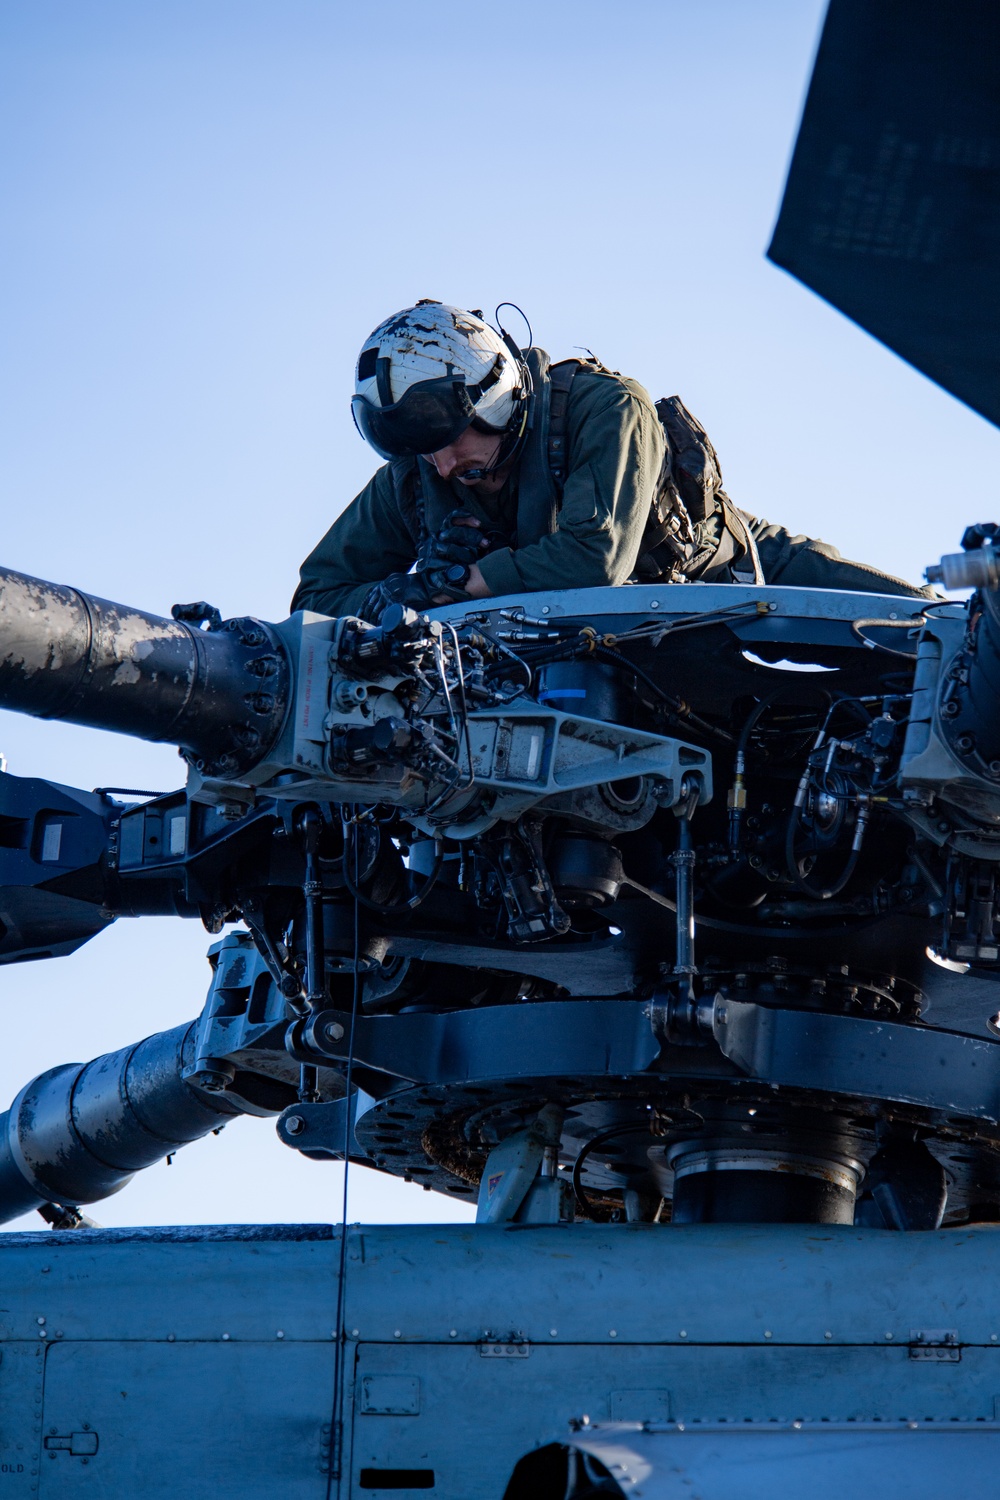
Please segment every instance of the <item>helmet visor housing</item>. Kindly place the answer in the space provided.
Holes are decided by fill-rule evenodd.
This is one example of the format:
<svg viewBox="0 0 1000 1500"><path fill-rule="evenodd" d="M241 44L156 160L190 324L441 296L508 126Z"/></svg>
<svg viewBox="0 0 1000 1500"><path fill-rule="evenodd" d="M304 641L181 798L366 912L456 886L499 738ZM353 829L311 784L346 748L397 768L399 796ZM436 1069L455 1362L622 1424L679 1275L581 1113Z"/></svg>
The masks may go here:
<svg viewBox="0 0 1000 1500"><path fill-rule="evenodd" d="M474 402L464 380L444 377L421 382L410 386L399 400L390 406L380 407L365 396L356 394L351 401L352 416L361 435L381 457L387 460L431 454L449 446L470 426L476 415Z"/></svg>

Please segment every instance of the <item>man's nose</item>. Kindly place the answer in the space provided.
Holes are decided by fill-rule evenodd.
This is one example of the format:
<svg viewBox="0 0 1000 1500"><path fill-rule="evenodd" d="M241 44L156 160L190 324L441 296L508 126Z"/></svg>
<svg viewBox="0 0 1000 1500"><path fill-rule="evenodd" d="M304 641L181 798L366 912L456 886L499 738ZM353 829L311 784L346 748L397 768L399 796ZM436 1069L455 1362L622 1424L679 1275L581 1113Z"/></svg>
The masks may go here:
<svg viewBox="0 0 1000 1500"><path fill-rule="evenodd" d="M458 467L459 462L452 445L432 454L432 462L440 477L444 479L449 479Z"/></svg>

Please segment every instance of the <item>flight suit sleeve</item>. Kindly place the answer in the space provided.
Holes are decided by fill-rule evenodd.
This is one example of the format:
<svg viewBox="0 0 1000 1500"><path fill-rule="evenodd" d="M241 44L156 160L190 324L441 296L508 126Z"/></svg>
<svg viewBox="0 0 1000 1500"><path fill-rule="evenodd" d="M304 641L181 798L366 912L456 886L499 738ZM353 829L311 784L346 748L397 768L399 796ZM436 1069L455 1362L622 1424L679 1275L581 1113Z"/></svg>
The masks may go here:
<svg viewBox="0 0 1000 1500"><path fill-rule="evenodd" d="M663 457L664 442L659 420L649 396L638 383L618 377L580 374L574 383L568 414L568 471L555 532L519 549L502 548L489 554L478 564L492 595L625 583L634 569Z"/></svg>
<svg viewBox="0 0 1000 1500"><path fill-rule="evenodd" d="M383 580L391 573L408 571L416 557L416 543L401 511L389 465L378 470L370 482L341 514L302 565L299 584L291 602L292 611L307 609L334 617L357 613L372 584Z"/></svg>
<svg viewBox="0 0 1000 1500"><path fill-rule="evenodd" d="M936 597L930 587L918 587L869 565L845 559L834 546L804 535L793 535L785 528L757 519L751 526L766 583L772 584L930 598Z"/></svg>

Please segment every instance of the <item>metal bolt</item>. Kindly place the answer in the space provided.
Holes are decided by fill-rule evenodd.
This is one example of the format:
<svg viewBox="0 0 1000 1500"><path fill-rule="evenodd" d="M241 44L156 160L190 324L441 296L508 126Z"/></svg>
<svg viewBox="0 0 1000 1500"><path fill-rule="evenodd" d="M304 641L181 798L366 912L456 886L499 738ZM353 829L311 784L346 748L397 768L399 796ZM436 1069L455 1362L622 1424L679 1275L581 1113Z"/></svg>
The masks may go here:
<svg viewBox="0 0 1000 1500"><path fill-rule="evenodd" d="M222 1341L230 1341L230 1333L222 1333Z"/></svg>
<svg viewBox="0 0 1000 1500"><path fill-rule="evenodd" d="M452 1328L449 1332L449 1337L453 1338L457 1337L457 1330Z"/></svg>
<svg viewBox="0 0 1000 1500"><path fill-rule="evenodd" d="M359 1336L359 1330L355 1328L351 1330L351 1336L355 1338Z"/></svg>
<svg viewBox="0 0 1000 1500"><path fill-rule="evenodd" d="M910 1430L918 1430L919 1426L919 1423L915 1421L912 1421L907 1424Z"/></svg>
<svg viewBox="0 0 1000 1500"><path fill-rule="evenodd" d="M401 1330L396 1329L394 1332L394 1338L401 1338Z"/></svg>
<svg viewBox="0 0 1000 1500"><path fill-rule="evenodd" d="M792 1424L793 1430L801 1430L803 1426L802 1420L795 1420Z"/></svg>
<svg viewBox="0 0 1000 1500"><path fill-rule="evenodd" d="M894 1338L892 1332L885 1332L885 1339L890 1341Z"/></svg>
<svg viewBox="0 0 1000 1500"><path fill-rule="evenodd" d="M172 1333L167 1334L167 1341L174 1342L176 1336Z"/></svg>
<svg viewBox="0 0 1000 1500"><path fill-rule="evenodd" d="M683 1339L687 1338L687 1330L682 1328L679 1332L679 1337Z"/></svg>
<svg viewBox="0 0 1000 1500"><path fill-rule="evenodd" d="M276 1333L276 1338L280 1340L284 1339L285 1335L283 1330L278 1330Z"/></svg>
<svg viewBox="0 0 1000 1500"><path fill-rule="evenodd" d="M285 1121L285 1129L287 1134L294 1136L302 1132L305 1128L305 1121L301 1115L294 1114L287 1117Z"/></svg>
<svg viewBox="0 0 1000 1500"><path fill-rule="evenodd" d="M337 1022L330 1022L325 1025L323 1029L324 1036L327 1041L334 1042L338 1042L344 1037L345 1031L343 1025Z"/></svg>
<svg viewBox="0 0 1000 1500"><path fill-rule="evenodd" d="M609 1331L609 1337L614 1338L617 1336L617 1332L614 1328Z"/></svg>
<svg viewBox="0 0 1000 1500"><path fill-rule="evenodd" d="M551 1328L550 1331L550 1337L556 1337L559 1331L555 1328Z"/></svg>
<svg viewBox="0 0 1000 1500"><path fill-rule="evenodd" d="M650 607L657 610L660 606L660 601L654 599L651 603Z"/></svg>
<svg viewBox="0 0 1000 1500"><path fill-rule="evenodd" d="M45 1325L47 1319L43 1316L39 1316L36 1321L40 1325Z"/></svg>
<svg viewBox="0 0 1000 1500"><path fill-rule="evenodd" d="M824 1338L828 1340L832 1339L832 1331L824 1331Z"/></svg>
<svg viewBox="0 0 1000 1500"><path fill-rule="evenodd" d="M765 1339L770 1339L772 1336L772 1330L765 1330L764 1335Z"/></svg>
<svg viewBox="0 0 1000 1500"><path fill-rule="evenodd" d="M226 1074L218 1071L206 1069L197 1073L194 1077L194 1081L205 1091L212 1093L220 1093L226 1090L231 1080Z"/></svg>

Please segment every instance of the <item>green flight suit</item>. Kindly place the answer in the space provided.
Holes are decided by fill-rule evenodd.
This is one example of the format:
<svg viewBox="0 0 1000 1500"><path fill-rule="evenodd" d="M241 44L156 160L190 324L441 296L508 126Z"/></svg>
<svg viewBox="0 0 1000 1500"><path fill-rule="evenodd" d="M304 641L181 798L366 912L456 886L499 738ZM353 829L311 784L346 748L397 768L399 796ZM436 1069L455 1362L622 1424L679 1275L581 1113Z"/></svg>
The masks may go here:
<svg viewBox="0 0 1000 1500"><path fill-rule="evenodd" d="M428 462L418 459L422 506L413 500L413 461L399 461L382 467L336 521L304 563L291 607L336 616L358 613L372 585L413 565L422 536L435 533L454 509L464 509L497 534L499 544L478 563L493 596L580 587L626 584L634 572L665 452L664 433L649 394L636 381L583 364L572 381L566 409L566 466L561 498L546 517L538 503L538 479L531 486L521 483L532 443L498 495L482 496L454 481L442 481ZM842 559L835 548L747 516L767 582L915 595L921 591L878 570ZM698 524L700 549L723 541L721 512ZM697 576L708 581L733 577L727 566L702 567ZM530 351L540 358L542 379L549 362L541 351ZM719 546L719 557L731 555L732 547Z"/></svg>

